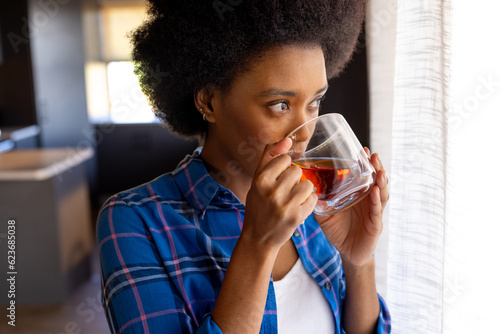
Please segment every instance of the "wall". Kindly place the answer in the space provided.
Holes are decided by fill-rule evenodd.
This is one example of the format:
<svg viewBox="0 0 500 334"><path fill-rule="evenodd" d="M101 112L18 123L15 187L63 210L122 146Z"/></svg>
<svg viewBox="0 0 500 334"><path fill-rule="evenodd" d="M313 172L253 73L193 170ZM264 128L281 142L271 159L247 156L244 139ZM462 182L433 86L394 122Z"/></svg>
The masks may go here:
<svg viewBox="0 0 500 334"><path fill-rule="evenodd" d="M349 124L363 146L370 146L369 127L369 115L367 62L365 36L363 31L360 37L358 45L353 55L352 59L339 77L329 81L329 88L326 97L321 106L320 114L333 112L342 114Z"/></svg>
<svg viewBox="0 0 500 334"><path fill-rule="evenodd" d="M38 124L41 128L41 142L43 147L52 147L90 145L92 136L87 135L92 129L88 121L84 72L84 52L82 20L82 11L80 1L75 0L63 1L53 1L53 7L45 8L40 4L44 3L37 0L29 0L28 5L29 21L32 28L32 33L30 37L36 110L38 115Z"/></svg>
<svg viewBox="0 0 500 334"><path fill-rule="evenodd" d="M27 32L27 5L26 1L4 1L0 3L0 42L1 46L0 67L0 127L10 126L11 127L36 124L36 118L32 77L31 64L30 43L25 33Z"/></svg>
<svg viewBox="0 0 500 334"><path fill-rule="evenodd" d="M197 147L197 141L187 141L173 134L166 128L158 124L122 124L120 125L96 125L97 143L97 155L99 175L99 202L101 203L109 196L120 191L130 188L151 180L162 174L173 170L186 154L191 153Z"/></svg>

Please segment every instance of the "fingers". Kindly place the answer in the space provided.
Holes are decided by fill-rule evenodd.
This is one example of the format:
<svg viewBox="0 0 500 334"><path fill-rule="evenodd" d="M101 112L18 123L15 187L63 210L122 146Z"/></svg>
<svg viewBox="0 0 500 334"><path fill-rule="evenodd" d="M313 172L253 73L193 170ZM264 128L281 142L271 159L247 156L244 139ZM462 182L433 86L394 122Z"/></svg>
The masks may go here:
<svg viewBox="0 0 500 334"><path fill-rule="evenodd" d="M274 158L270 161L257 172L254 178L256 180L259 182L263 182L266 184L271 184L277 181L283 173L287 171L292 166L291 162L291 158L287 155L283 154ZM299 167L293 166L299 169Z"/></svg>
<svg viewBox="0 0 500 334"><path fill-rule="evenodd" d="M375 169L376 173L375 182L380 191L380 199L382 206L382 210L384 209L390 197L389 192L389 188L388 186L389 180L378 153L375 153L370 156L370 150L365 146L365 151L368 155L370 157L370 161Z"/></svg>
<svg viewBox="0 0 500 334"><path fill-rule="evenodd" d="M380 190L380 198L382 203L382 207L385 208L387 202L388 202L390 195L389 196L388 178L387 178L385 170L379 170L377 173L376 179L376 183Z"/></svg>
<svg viewBox="0 0 500 334"><path fill-rule="evenodd" d="M287 188L284 189L287 193L291 191L294 186L299 183L302 176L302 171L300 167L293 165L289 164L289 165L284 168L286 168L277 179L277 183L281 185L283 185ZM311 190L312 188L312 182L311 184Z"/></svg>
<svg viewBox="0 0 500 334"><path fill-rule="evenodd" d="M364 149L365 153L369 156L367 157L370 157L370 150L366 147L364 147Z"/></svg>
<svg viewBox="0 0 500 334"><path fill-rule="evenodd" d="M270 162L277 156L285 154L291 148L292 144L292 140L289 138L285 138L280 141L276 143L266 145L263 154L259 163L256 169L255 174L256 175Z"/></svg>
<svg viewBox="0 0 500 334"><path fill-rule="evenodd" d="M314 186L312 182L308 180L304 180L295 184L290 191L290 197L300 205L301 205L308 200L311 194L314 193Z"/></svg>
<svg viewBox="0 0 500 334"><path fill-rule="evenodd" d="M259 167L254 182L260 185L261 189L266 189L289 199L288 201L292 201L298 204L302 204L309 196L313 189L312 183L308 181L299 185L302 175L302 171L300 167L291 164L291 157L285 154L281 154L268 161L266 165ZM281 152L289 147L287 142L281 141L275 144L268 145L265 150L261 163L265 162L273 153ZM299 195L298 199L294 198Z"/></svg>
<svg viewBox="0 0 500 334"><path fill-rule="evenodd" d="M315 204L315 195L311 200L309 198L313 192L314 186L309 180L301 181L302 171L300 167L292 165L290 156L285 154L291 143L286 139L274 144L267 145L262 157L253 180L253 189L274 206L284 208L292 215L292 211L301 210L306 210L310 207L309 215ZM308 202L303 206L307 209L299 208L306 202ZM313 203L313 207L308 203ZM275 154L280 155L272 157Z"/></svg>
<svg viewBox="0 0 500 334"><path fill-rule="evenodd" d="M314 186L312 182L308 180L300 181L302 176L302 170L298 166L292 165L289 156L281 156L274 159L264 168L262 173L257 178L257 182L259 182L271 192L285 199L286 205L292 204L292 206L302 205L310 196L314 191Z"/></svg>
<svg viewBox="0 0 500 334"><path fill-rule="evenodd" d="M381 198L381 191L378 186L374 186L370 193L370 217L369 224L367 227L372 234L375 235L381 233L383 226L383 208Z"/></svg>
<svg viewBox="0 0 500 334"><path fill-rule="evenodd" d="M376 178L376 184L380 190L380 198L382 206L382 210L384 209L389 199L390 195L389 196L388 178L385 171L382 163L378 154L374 153L371 157L372 163L377 173Z"/></svg>
<svg viewBox="0 0 500 334"><path fill-rule="evenodd" d="M318 196L313 192L311 192L309 196L307 198L300 206L301 217L302 216L306 217L308 216L313 212L314 208L316 205L318 200Z"/></svg>
<svg viewBox="0 0 500 334"><path fill-rule="evenodd" d="M285 154L290 149L292 142L288 137L277 143L267 145L258 166L246 199L246 208L244 228L246 235L251 235L255 239L273 246L280 247L290 238L295 228L303 222L312 212L318 198L313 192L313 184L309 181L300 182L302 172L300 168L291 164L291 157Z"/></svg>

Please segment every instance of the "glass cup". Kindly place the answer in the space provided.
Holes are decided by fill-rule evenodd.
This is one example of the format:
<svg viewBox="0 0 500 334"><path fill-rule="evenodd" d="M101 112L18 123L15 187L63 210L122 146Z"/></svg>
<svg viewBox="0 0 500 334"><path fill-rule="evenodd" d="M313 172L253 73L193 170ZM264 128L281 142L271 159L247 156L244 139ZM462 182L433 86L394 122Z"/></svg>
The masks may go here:
<svg viewBox="0 0 500 334"><path fill-rule="evenodd" d="M291 149L287 154L291 156L293 164L299 166L302 170L302 180L309 179L314 185L318 200L314 213L321 215L332 215L353 206L361 200L369 193L375 182L376 172L363 148L346 121L342 115L334 113L329 113L315 118L303 124L290 133L287 137L291 138L293 142Z"/></svg>

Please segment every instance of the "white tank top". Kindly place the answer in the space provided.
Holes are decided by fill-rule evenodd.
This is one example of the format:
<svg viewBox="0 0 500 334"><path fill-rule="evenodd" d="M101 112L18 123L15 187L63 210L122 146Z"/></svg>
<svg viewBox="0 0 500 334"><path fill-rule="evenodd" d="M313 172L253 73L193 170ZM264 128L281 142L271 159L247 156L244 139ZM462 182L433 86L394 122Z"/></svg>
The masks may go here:
<svg viewBox="0 0 500 334"><path fill-rule="evenodd" d="M281 280L273 282L276 297L278 326L278 333L284 333L288 334L301 333L330 334L335 333L333 312L320 286L308 273L299 256L299 258L292 268Z"/></svg>

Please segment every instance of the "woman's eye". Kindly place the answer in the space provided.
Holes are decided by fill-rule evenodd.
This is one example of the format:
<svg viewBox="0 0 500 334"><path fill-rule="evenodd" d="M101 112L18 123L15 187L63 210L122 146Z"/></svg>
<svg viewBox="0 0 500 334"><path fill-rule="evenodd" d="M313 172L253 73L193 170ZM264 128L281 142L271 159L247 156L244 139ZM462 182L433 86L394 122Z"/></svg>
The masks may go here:
<svg viewBox="0 0 500 334"><path fill-rule="evenodd" d="M319 107L321 103L324 99L324 96L321 97L313 101L310 105L311 108L319 108Z"/></svg>
<svg viewBox="0 0 500 334"><path fill-rule="evenodd" d="M269 107L273 112L277 113L281 113L286 112L289 108L288 102L282 101L277 103L276 103L269 106Z"/></svg>

